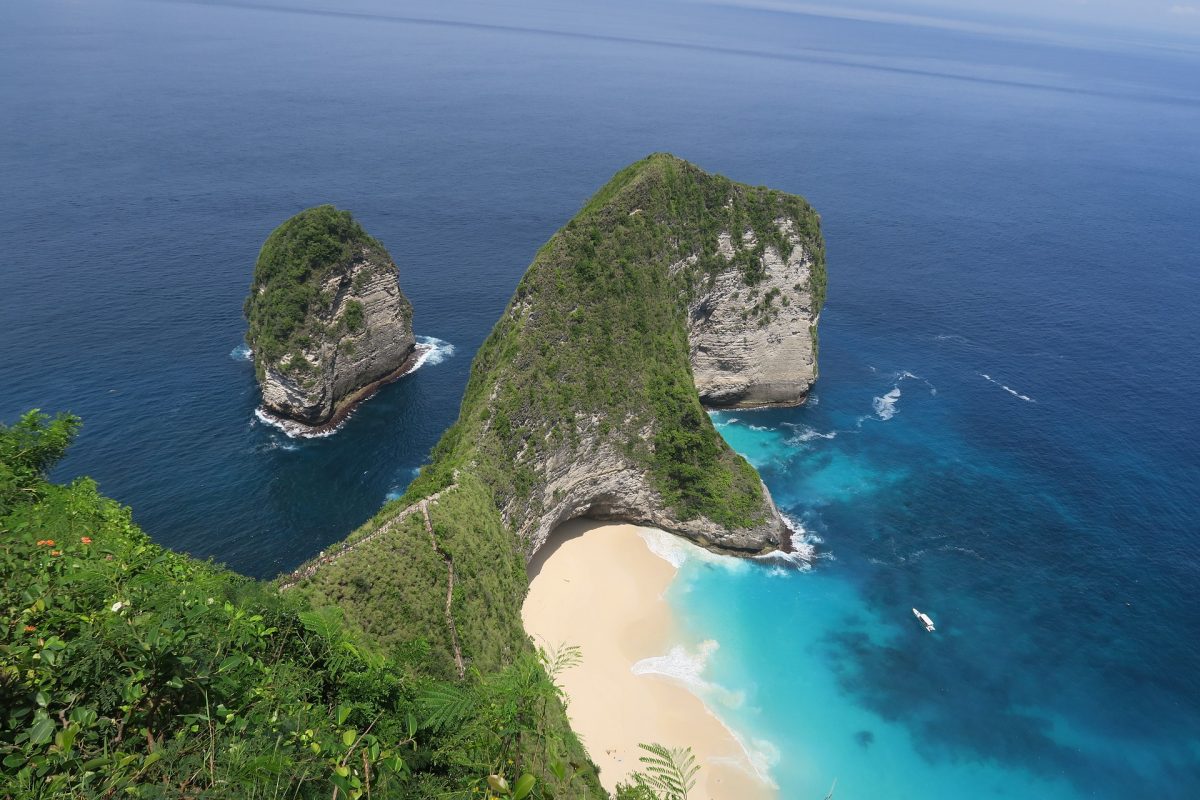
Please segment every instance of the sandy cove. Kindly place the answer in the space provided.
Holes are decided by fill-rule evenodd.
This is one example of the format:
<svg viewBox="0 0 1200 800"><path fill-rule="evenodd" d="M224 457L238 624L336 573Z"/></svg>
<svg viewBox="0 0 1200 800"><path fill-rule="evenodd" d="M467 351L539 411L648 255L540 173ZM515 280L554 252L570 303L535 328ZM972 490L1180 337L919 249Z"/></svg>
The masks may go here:
<svg viewBox="0 0 1200 800"><path fill-rule="evenodd" d="M558 679L569 698L568 714L573 728L600 769L601 782L610 792L640 766L638 742L655 742L671 747L691 746L701 767L693 796L705 800L765 800L777 798L777 791L756 777L745 752L729 730L707 708L701 700L677 682L656 674L635 675L630 669L641 659L667 654L672 644L672 613L663 596L677 571L673 565L652 553L635 526L576 520L560 527L530 565L531 585L522 610L526 630L541 646L576 645L582 649L582 664L564 672Z"/></svg>

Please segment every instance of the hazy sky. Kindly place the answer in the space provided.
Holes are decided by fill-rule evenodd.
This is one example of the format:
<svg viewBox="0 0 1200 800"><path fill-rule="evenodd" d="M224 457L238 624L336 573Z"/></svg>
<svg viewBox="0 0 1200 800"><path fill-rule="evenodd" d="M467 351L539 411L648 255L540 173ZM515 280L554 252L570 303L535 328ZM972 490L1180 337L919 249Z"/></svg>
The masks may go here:
<svg viewBox="0 0 1200 800"><path fill-rule="evenodd" d="M814 12L836 16L899 21L918 21L959 27L954 21L970 23L981 20L1002 24L1008 20L1013 25L1062 22L1091 25L1127 31L1154 31L1174 34L1191 39L1200 36L1200 0L916 0L818 0L810 3L805 0L723 0L733 5Z"/></svg>

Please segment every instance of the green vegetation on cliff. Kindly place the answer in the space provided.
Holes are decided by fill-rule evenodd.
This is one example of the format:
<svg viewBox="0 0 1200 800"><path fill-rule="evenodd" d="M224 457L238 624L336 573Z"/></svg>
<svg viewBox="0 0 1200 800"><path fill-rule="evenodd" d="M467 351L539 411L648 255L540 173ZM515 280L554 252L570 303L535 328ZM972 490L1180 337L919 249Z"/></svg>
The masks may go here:
<svg viewBox="0 0 1200 800"><path fill-rule="evenodd" d="M605 797L562 714L559 693L518 627L488 632L467 623L471 638L507 643L509 656L491 655L492 669L449 680L434 632L441 620L416 620L425 630L411 637L369 636L345 624L341 607L310 604L305 598L163 549L132 524L129 511L99 494L94 483L84 478L65 486L47 483L44 472L61 456L79 424L72 416L50 420L33 412L11 427L0 426L0 765L0 798L185 798L348 798L517 797L516 787L529 786L528 798ZM443 565L416 565L403 590L444 599L444 586L423 586ZM515 791L486 795L488 774L504 775ZM397 603L389 613L404 618L409 607ZM457 610L465 623L474 613L469 604Z"/></svg>
<svg viewBox="0 0 1200 800"><path fill-rule="evenodd" d="M335 298L323 291L325 282L347 266L365 250L374 256L371 260L389 264L391 260L381 243L370 236L350 214L331 205L321 205L300 212L277 227L263 244L256 264L250 294L243 309L249 324L247 341L255 354L256 364L261 371L263 363L279 363L288 353L295 353L311 344L311 337L324 334L318 329L315 314L319 311L329 311ZM304 359L293 358L291 363L299 365ZM360 306L356 324L362 324Z"/></svg>
<svg viewBox="0 0 1200 800"><path fill-rule="evenodd" d="M748 527L761 507L761 485L756 472L724 443L701 406L691 376L686 327L688 302L727 264L716 248L721 232L754 231L757 256L767 244L791 251L774 221L782 217L798 220L797 233L813 257L814 304L819 311L824 289L824 250L817 213L799 196L739 184L666 154L656 154L621 171L542 247L521 281L509 307L476 356L458 420L435 448L432 461L400 502L406 504L449 483L452 470L471 468L491 489L499 506L515 502L521 515L537 515L542 509L530 491L534 481L532 465L544 459L547 451L570 448L581 424L596 418L600 434L612 438L651 473L656 489L683 519L703 516L729 528ZM756 276L746 273L748 288Z"/></svg>

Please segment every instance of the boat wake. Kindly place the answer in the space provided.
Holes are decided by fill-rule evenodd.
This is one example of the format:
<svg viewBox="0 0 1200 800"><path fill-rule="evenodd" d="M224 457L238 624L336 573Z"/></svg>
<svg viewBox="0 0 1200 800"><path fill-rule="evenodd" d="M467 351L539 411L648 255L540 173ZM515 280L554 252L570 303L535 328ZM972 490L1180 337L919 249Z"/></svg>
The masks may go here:
<svg viewBox="0 0 1200 800"><path fill-rule="evenodd" d="M983 373L977 373L983 378L989 382L1001 388L1005 391L1023 401L1033 403L1038 402L1030 397L1019 392Z"/></svg>

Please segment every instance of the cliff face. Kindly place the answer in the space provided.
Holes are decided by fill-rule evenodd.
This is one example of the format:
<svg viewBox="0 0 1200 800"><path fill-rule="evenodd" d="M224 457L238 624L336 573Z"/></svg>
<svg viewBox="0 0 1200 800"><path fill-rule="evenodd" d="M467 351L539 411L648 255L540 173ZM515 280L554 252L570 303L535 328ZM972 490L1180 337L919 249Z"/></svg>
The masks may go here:
<svg viewBox="0 0 1200 800"><path fill-rule="evenodd" d="M405 372L414 357L411 305L399 289L396 266L380 243L368 236L348 213L324 205L294 216L273 232L262 248L246 310L251 329L246 339L253 351L265 409L276 415L309 426L331 425L379 385Z"/></svg>
<svg viewBox="0 0 1200 800"><path fill-rule="evenodd" d="M781 238L783 251L778 243L759 245L755 232L748 228L735 236L724 230L718 236L718 251L729 267L716 273L710 286L689 304L688 331L691 363L696 387L705 406L730 407L801 404L817 376L816 329L819 313L813 285L813 271L816 261L792 219L783 216L772 223ZM734 266L739 256L753 258L757 295L751 295L743 271Z"/></svg>
<svg viewBox="0 0 1200 800"><path fill-rule="evenodd" d="M722 405L793 404L802 401L816 374L815 326L824 291L824 252L817 215L801 197L735 183L668 155L655 155L622 171L537 253L506 312L476 357L460 418L435 451L434 460L410 490L410 498L445 485L448 466L471 470L490 486L504 521L516 531L528 556L537 551L559 523L580 516L617 519L664 528L716 549L752 554L790 545L790 533L756 472L720 438L699 401Z"/></svg>

